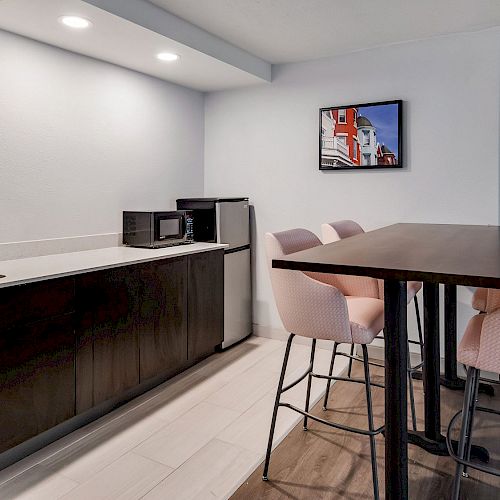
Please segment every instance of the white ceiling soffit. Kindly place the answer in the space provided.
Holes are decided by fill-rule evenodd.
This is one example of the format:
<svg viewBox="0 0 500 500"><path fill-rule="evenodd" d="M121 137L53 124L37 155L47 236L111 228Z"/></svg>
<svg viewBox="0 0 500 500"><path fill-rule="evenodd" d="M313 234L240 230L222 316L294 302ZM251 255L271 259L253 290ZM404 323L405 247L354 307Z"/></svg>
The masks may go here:
<svg viewBox="0 0 500 500"><path fill-rule="evenodd" d="M153 3L178 16L271 63L282 63L315 59L378 46L454 33L480 30L500 25L500 0L149 0Z"/></svg>
<svg viewBox="0 0 500 500"><path fill-rule="evenodd" d="M102 0L83 1L79 0L0 0L0 28L18 34L68 50L125 67L175 83L202 91L211 91L263 83L270 80L271 68L270 64L237 48L143 0L120 0L116 1ZM62 25L57 19L64 15L77 15L88 19L93 23L90 28L83 30L73 30ZM172 63L160 62L155 56L160 52L172 52L180 55L180 60Z"/></svg>

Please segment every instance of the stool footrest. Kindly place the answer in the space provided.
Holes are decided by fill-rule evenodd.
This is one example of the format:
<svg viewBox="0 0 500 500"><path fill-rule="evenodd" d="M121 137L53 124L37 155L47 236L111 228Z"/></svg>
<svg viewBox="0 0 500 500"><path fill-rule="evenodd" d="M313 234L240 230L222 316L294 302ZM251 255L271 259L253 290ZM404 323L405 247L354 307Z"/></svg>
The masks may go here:
<svg viewBox="0 0 500 500"><path fill-rule="evenodd" d="M328 426L346 431L368 436L373 436L379 434L383 432L386 426L382 426L372 431L363 429L356 428L340 424L323 419L301 409L289 403L279 403L278 407L279 406L286 407L303 415L313 420Z"/></svg>
<svg viewBox="0 0 500 500"><path fill-rule="evenodd" d="M453 426L456 421L462 414L463 410L460 410L453 416L449 423L447 432L446 437L446 443L448 450L449 455L457 462L463 465L480 471L489 474L499 477L500 475L500 469L497 469L480 464L469 460L461 459L456 453L451 438L451 431ZM500 411L489 408L477 406L476 411L500 415Z"/></svg>
<svg viewBox="0 0 500 500"><path fill-rule="evenodd" d="M349 382L357 383L365 385L365 381L362 379L351 378L335 376L323 375L321 374L311 373L311 376L316 378L330 380ZM370 381L370 386L374 386L376 387L382 388L386 387L382 384Z"/></svg>

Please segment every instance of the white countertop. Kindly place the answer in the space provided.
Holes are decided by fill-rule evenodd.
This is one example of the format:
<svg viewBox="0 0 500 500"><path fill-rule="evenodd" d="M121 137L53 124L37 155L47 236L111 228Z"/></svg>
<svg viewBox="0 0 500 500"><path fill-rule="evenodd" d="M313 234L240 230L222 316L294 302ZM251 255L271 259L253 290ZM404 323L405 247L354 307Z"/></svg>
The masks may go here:
<svg viewBox="0 0 500 500"><path fill-rule="evenodd" d="M135 248L122 246L76 252L58 254L35 257L4 261L0 261L0 275L6 275L0 279L0 288L48 279L121 266L121 265L138 263L168 258L190 254L226 248L228 244L203 243L202 242L159 249Z"/></svg>

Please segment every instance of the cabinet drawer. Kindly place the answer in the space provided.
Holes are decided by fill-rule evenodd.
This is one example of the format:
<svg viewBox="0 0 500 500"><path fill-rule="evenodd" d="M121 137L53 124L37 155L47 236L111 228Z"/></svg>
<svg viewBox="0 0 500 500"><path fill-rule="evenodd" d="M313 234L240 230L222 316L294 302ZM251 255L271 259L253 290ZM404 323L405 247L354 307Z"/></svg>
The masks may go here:
<svg viewBox="0 0 500 500"><path fill-rule="evenodd" d="M4 288L0 289L0 331L35 322L44 319L68 313L74 312L74 278L62 278Z"/></svg>

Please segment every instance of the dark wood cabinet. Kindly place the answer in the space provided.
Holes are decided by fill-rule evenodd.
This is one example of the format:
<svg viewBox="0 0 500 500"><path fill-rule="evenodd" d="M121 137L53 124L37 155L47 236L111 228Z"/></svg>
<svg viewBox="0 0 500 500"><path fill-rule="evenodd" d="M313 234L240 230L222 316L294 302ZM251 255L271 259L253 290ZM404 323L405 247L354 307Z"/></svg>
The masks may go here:
<svg viewBox="0 0 500 500"><path fill-rule="evenodd" d="M188 361L187 352L187 306L188 298L187 275L187 258L176 258L158 262L153 262L142 269L141 274L143 289L141 304L141 318L139 335L140 371L140 382L159 377L166 377L176 374L186 366Z"/></svg>
<svg viewBox="0 0 500 500"><path fill-rule="evenodd" d="M0 453L66 420L75 414L75 386L74 357L75 353L74 314L71 313L1 331L0 340L0 430L1 434L0 445Z"/></svg>
<svg viewBox="0 0 500 500"><path fill-rule="evenodd" d="M86 421L167 379L212 353L223 340L223 286L224 250L211 251L90 272L68 277L0 289L0 453L76 415Z"/></svg>
<svg viewBox="0 0 500 500"><path fill-rule="evenodd" d="M224 254L222 250L189 255L188 260L188 286L189 290L188 313L188 352L189 360L195 361L213 353L216 347L223 342L224 316Z"/></svg>

